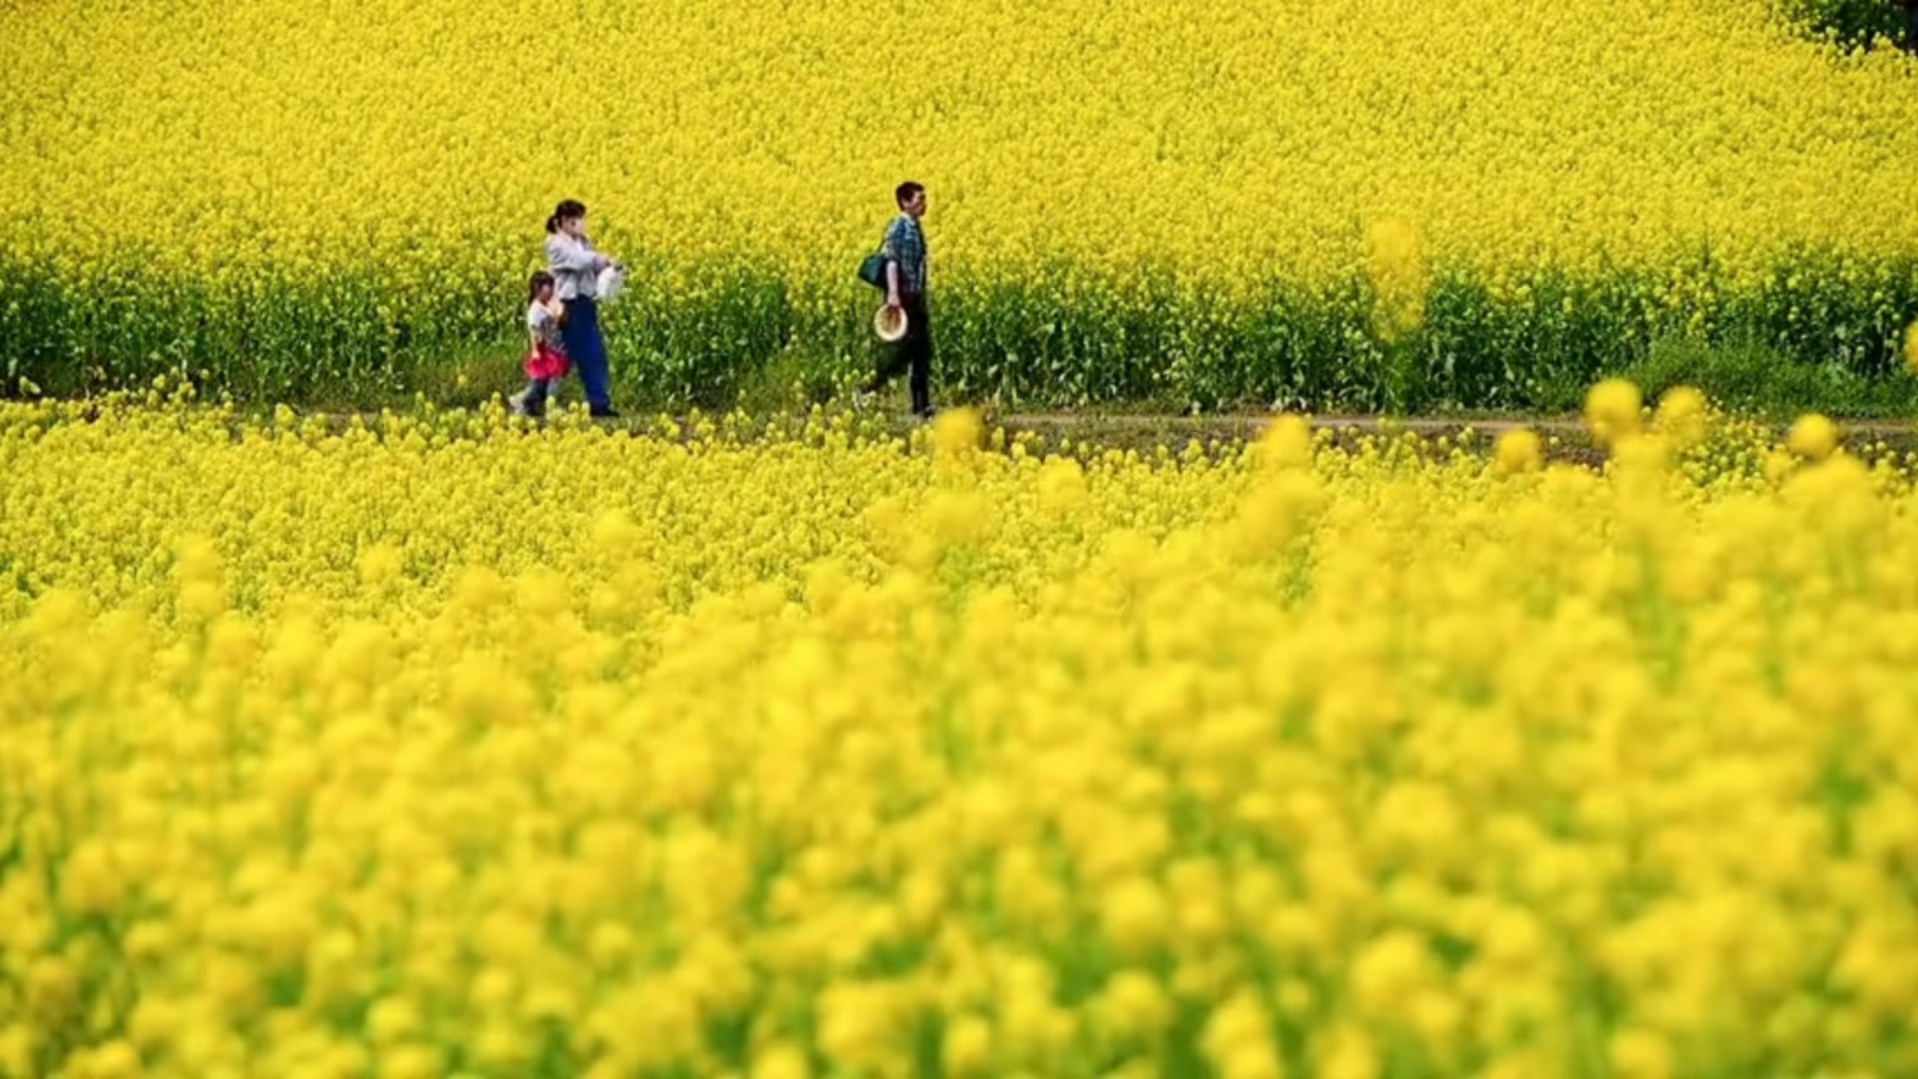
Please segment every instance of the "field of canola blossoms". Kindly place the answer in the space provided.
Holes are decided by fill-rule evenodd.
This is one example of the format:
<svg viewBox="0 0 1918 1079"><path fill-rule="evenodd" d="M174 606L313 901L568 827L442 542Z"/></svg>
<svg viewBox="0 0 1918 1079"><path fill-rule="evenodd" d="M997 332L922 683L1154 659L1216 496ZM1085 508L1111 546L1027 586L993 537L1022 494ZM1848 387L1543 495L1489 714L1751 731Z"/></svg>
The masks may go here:
<svg viewBox="0 0 1918 1079"><path fill-rule="evenodd" d="M1587 417L1613 454L1604 469L1542 464L1538 438L1514 431L1489 449L1378 438L1341 448L1287 416L1252 444L1149 453L1041 452L955 412L899 441L821 416L784 435L739 439L721 427L613 433L571 416L540 430L462 412L351 425L180 407L0 405L0 882L0 1075L24 1077L843 1076L1894 1076L1918 1071L1918 796L1909 719L1918 708L1918 458L1840 444L1831 422L1808 415L1775 447L1677 391L1648 416L1628 383L1592 390Z"/></svg>
<svg viewBox="0 0 1918 1079"><path fill-rule="evenodd" d="M452 364L484 386L511 387L513 325L544 217L561 196L584 199L600 243L636 267L635 289L608 322L622 400L722 403L767 380L818 391L864 372L872 297L850 271L878 239L894 183L911 176L930 185L941 391L956 400L1330 408L1554 407L1667 338L1753 342L1808 366L1868 378L1891 372L1896 334L1918 314L1918 207L1909 194L1918 138L1915 61L1889 50L1843 56L1771 17L1765 0L1622 0L1616 3L1223 0L1205 5L1063 0L1040 3L818 0L718 6L647 0L36 0L0 10L0 376L60 395L137 385L166 372L259 400L408 396Z"/></svg>

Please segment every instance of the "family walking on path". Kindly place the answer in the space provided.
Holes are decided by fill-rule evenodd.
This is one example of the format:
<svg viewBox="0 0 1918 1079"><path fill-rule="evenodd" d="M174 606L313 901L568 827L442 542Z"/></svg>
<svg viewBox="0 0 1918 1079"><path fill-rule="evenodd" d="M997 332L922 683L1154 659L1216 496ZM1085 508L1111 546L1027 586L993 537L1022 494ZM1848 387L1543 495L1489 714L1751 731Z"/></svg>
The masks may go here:
<svg viewBox="0 0 1918 1079"><path fill-rule="evenodd" d="M578 371L593 418L618 418L610 399L608 362L597 313L603 273L621 267L593 247L584 230L586 206L571 199L560 202L545 224L548 270L532 276L526 321L531 347L525 365L529 385L510 400L514 411L520 415L540 416L569 366Z"/></svg>
<svg viewBox="0 0 1918 1079"><path fill-rule="evenodd" d="M577 369L593 418L618 418L610 399L609 368L597 310L605 292L618 287L625 268L593 247L583 228L588 208L574 199L561 201L545 223L545 253L549 269L531 275L525 321L530 346L524 362L527 386L508 400L515 415L541 417L569 369ZM931 416L930 381L932 350L928 293L928 249L920 221L928 207L924 185L909 180L894 191L898 214L889 224L870 273L862 266L861 278L883 291L886 299L874 322L884 345L875 374L856 394L863 404L903 371L908 372L913 414L923 419Z"/></svg>

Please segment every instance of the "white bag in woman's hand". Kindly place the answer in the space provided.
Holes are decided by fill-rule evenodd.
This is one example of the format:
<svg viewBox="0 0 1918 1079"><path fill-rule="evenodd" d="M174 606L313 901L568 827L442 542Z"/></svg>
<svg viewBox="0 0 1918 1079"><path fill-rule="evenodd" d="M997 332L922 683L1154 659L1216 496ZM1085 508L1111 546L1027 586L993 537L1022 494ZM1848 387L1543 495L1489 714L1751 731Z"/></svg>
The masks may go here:
<svg viewBox="0 0 1918 1079"><path fill-rule="evenodd" d="M624 267L614 264L602 269L597 276L596 285L597 301L603 304L615 299L624 288L625 274Z"/></svg>

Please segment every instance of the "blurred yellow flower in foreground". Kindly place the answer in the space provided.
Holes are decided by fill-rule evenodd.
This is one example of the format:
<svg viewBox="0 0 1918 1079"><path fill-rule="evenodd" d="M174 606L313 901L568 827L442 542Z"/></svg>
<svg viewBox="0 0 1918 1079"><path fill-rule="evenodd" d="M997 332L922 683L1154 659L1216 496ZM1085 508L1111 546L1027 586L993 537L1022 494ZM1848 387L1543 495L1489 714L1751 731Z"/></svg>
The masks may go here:
<svg viewBox="0 0 1918 1079"><path fill-rule="evenodd" d="M1918 829L1908 718L1918 707L1908 627L1918 612L1918 525L1909 457L1839 453L1830 421L1805 416L1786 441L1667 393L1652 434L1622 440L1608 469L1553 463L1534 431L1477 440L1327 435L1291 415L1242 445L1063 452L956 411L901 439L823 414L764 437L710 422L638 436L567 416L534 431L494 413L397 415L330 434L288 413L258 422L212 408L0 403L0 1076L410 1075L1153 1075L1188 1067L1231 1076L1902 1073L1917 1061L1907 880ZM1635 430L1637 391L1620 384L1593 392L1595 427Z"/></svg>

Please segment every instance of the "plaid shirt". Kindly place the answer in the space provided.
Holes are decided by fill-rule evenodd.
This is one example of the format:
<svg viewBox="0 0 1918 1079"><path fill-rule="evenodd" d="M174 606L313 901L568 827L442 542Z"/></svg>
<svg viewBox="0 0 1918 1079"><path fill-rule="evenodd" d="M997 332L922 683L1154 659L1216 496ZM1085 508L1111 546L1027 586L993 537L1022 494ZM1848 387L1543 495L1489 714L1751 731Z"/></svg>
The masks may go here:
<svg viewBox="0 0 1918 1079"><path fill-rule="evenodd" d="M882 246L882 254L899 264L901 291L915 297L925 297L928 281L927 248L922 229L917 221L907 214L902 213L888 226Z"/></svg>

